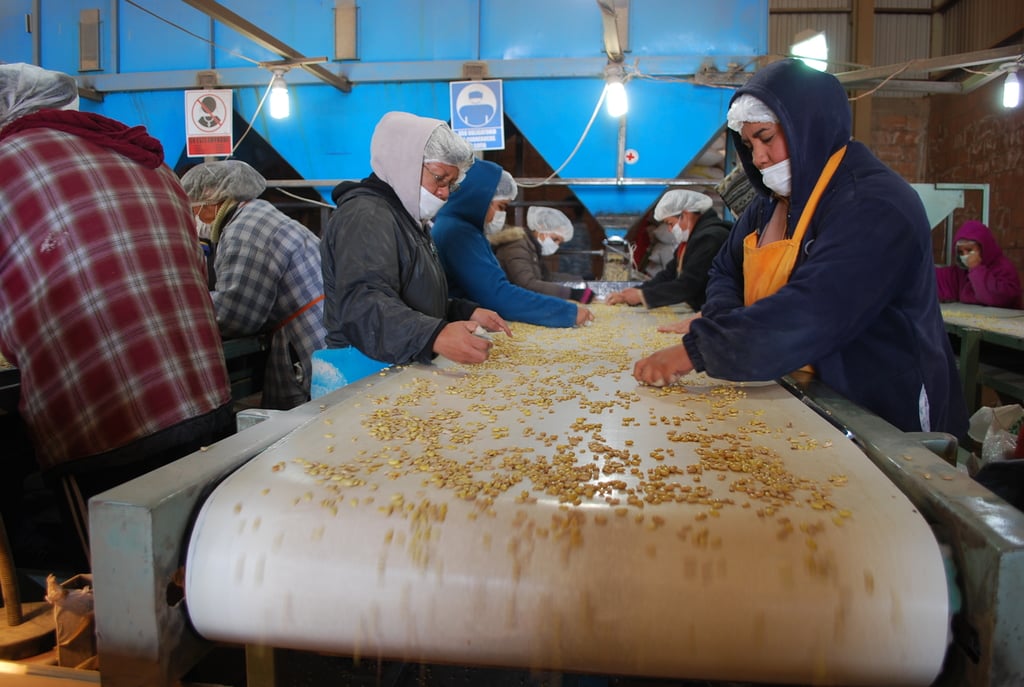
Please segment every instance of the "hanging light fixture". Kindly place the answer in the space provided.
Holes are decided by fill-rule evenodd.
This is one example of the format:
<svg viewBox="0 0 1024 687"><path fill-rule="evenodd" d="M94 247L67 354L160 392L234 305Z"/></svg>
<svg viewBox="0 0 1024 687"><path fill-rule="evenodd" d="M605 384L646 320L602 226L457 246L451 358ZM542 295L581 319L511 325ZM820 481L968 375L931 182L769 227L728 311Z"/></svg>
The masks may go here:
<svg viewBox="0 0 1024 687"><path fill-rule="evenodd" d="M805 30L798 33L790 50L791 55L801 60L810 67L819 71L826 71L828 66L828 45L826 36L823 32L811 30Z"/></svg>
<svg viewBox="0 0 1024 687"><path fill-rule="evenodd" d="M279 119L287 118L290 113L290 99L287 84L284 78L285 69L281 68L273 68L273 77L270 85L269 106L269 113L272 118Z"/></svg>
<svg viewBox="0 0 1024 687"><path fill-rule="evenodd" d="M1019 66L1015 63L1005 67L1007 74L1003 84L1002 103L1005 108L1016 108L1020 103L1021 98L1020 87L1020 82L1017 73Z"/></svg>
<svg viewBox="0 0 1024 687"><path fill-rule="evenodd" d="M625 88L625 71L622 64L618 62L609 62L605 69L606 90L605 95L608 115L617 118L625 115L628 111L628 98Z"/></svg>

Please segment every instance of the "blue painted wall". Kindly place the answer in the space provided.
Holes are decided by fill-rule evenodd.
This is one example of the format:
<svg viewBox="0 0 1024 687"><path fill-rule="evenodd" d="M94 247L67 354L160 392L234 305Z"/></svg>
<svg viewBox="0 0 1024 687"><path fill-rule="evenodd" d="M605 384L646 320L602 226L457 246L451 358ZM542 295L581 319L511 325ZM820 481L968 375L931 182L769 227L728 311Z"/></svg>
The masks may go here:
<svg viewBox="0 0 1024 687"><path fill-rule="evenodd" d="M492 78L503 78L506 114L554 169L563 164L584 132L603 89L604 53L601 12L595 0L360 0L358 10L358 60L334 61L334 0L224 0L222 4L306 56L328 56L326 68L355 82L347 94L296 68L287 74L292 96L292 117L275 121L261 110L253 126L306 179L360 178L368 172L368 144L375 122L388 110L404 110L448 120L448 81L462 80L462 62L485 60ZM179 0L42 0L30 33L24 18L34 9L31 0L0 1L0 60L33 62L69 73L105 94L102 104L83 100L82 108L145 127L163 142L168 161L173 165L185 146L185 90L195 88L196 71L216 70L222 87L232 87L236 111L252 120L271 77L255 63L280 57ZM767 51L768 0L631 0L626 68L631 73L625 146L638 152L638 161L624 168L624 178L675 178L721 130L731 90L686 84L674 75L694 73L705 61L724 71L730 63L744 64ZM618 122L600 111L579 150L560 175L571 178L615 178L618 152ZM574 192L593 214L640 214L663 192L664 187L573 187ZM78 23L80 10L99 7L101 14L101 69L95 73L78 71Z"/></svg>

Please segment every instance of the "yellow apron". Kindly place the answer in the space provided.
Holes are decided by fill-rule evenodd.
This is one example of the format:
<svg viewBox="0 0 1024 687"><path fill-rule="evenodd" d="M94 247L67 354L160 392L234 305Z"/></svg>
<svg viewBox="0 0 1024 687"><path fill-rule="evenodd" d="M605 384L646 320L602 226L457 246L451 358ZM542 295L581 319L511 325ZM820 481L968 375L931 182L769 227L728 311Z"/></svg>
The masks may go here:
<svg viewBox="0 0 1024 687"><path fill-rule="evenodd" d="M776 292L787 283L798 256L802 240L821 196L846 152L846 145L831 156L821 174L802 212L792 237L777 241L758 247L758 232L752 232L745 237L743 248L744 302L748 306ZM805 366L804 370L813 371L809 366Z"/></svg>

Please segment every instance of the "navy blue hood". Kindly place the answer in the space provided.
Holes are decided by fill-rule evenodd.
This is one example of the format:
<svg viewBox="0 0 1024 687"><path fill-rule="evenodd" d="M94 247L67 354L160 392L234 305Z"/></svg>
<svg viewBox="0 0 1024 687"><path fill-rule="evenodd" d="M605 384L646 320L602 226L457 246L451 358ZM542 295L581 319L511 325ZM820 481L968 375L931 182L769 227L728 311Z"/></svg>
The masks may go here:
<svg viewBox="0 0 1024 687"><path fill-rule="evenodd" d="M786 59L771 64L757 71L745 85L736 91L729 105L741 95L748 94L762 101L778 118L787 142L792 178L790 204L792 215L798 216L830 156L851 140L852 116L846 92L839 81L832 75L812 69L800 60ZM764 184L760 172L753 163L751 151L744 145L739 133L730 130L737 152L752 186L765 196L773 194Z"/></svg>

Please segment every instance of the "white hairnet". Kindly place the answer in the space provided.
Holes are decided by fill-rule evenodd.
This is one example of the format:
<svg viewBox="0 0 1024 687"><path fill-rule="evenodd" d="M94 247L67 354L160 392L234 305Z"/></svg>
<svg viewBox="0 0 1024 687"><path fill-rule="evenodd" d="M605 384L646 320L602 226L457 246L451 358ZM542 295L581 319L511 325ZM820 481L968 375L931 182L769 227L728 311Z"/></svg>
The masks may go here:
<svg viewBox="0 0 1024 687"><path fill-rule="evenodd" d="M727 114L727 124L729 128L739 133L744 123L751 122L769 122L778 123L778 118L772 110L759 99L749 94L742 94L731 105Z"/></svg>
<svg viewBox="0 0 1024 687"><path fill-rule="evenodd" d="M561 235L564 242L571 241L573 234L573 226L571 220L563 213L555 208L539 206L531 206L527 212L527 225L530 230L539 233L551 233Z"/></svg>
<svg viewBox="0 0 1024 687"><path fill-rule="evenodd" d="M470 144L461 136L452 131L446 124L436 127L431 133L424 147L423 153L424 163L436 162L454 166L459 169L459 176L457 181L461 182L465 174L475 160L473 150Z"/></svg>
<svg viewBox="0 0 1024 687"><path fill-rule="evenodd" d="M713 203L711 198L701 193L689 190L676 189L668 191L658 202L654 211L654 219L659 222L669 216L678 216L683 212L691 212L702 214L712 207Z"/></svg>
<svg viewBox="0 0 1024 687"><path fill-rule="evenodd" d="M517 184L512 176L509 172L502 170L501 177L498 183L493 199L496 200L506 200L510 201L515 199L518 193L518 188Z"/></svg>
<svg viewBox="0 0 1024 687"><path fill-rule="evenodd" d="M239 160L225 160L204 163L188 170L181 178L181 183L191 202L196 203L216 204L227 200L244 201L256 198L266 189L266 182L263 176L248 164Z"/></svg>
<svg viewBox="0 0 1024 687"><path fill-rule="evenodd" d="M0 64L0 129L17 118L45 109L59 109L75 100L78 96L77 83L72 77L64 73L45 69L25 63Z"/></svg>

